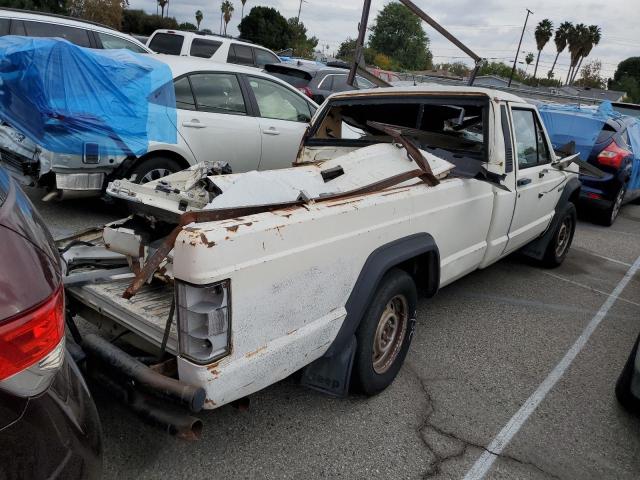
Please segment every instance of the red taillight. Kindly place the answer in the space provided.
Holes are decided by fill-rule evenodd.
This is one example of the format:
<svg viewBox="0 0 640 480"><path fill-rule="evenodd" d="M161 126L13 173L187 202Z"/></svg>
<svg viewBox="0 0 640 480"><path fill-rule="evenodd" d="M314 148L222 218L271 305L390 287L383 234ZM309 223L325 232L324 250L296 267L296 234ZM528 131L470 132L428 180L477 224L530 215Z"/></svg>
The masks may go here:
<svg viewBox="0 0 640 480"><path fill-rule="evenodd" d="M307 86L303 87L298 87L297 89L303 93L310 98L312 98L313 94L309 87L305 87Z"/></svg>
<svg viewBox="0 0 640 480"><path fill-rule="evenodd" d="M61 286L56 292L39 305L27 311L14 316L4 322L0 326L0 381L5 379L29 367L52 351L60 342L64 335L64 291Z"/></svg>
<svg viewBox="0 0 640 480"><path fill-rule="evenodd" d="M622 165L623 161L626 157L631 155L630 151L620 147L613 140L606 148L601 151L597 158L598 162L602 165L618 168Z"/></svg>
<svg viewBox="0 0 640 480"><path fill-rule="evenodd" d="M586 194L587 198L592 199L600 199L603 197L600 195L595 193L589 192Z"/></svg>

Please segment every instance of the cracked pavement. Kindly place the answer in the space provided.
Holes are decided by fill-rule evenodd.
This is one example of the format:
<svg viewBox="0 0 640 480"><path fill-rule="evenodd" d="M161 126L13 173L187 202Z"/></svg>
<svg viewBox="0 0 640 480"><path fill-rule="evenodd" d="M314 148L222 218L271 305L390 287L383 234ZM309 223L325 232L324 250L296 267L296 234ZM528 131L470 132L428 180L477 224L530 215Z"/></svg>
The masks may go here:
<svg viewBox="0 0 640 480"><path fill-rule="evenodd" d="M498 433L564 355L640 253L640 206L628 205L611 229L580 221L570 254L561 268L548 273L514 256L474 273L441 290L435 298L419 302L417 330L404 366L393 385L376 397L351 396L345 399L330 399L285 380L252 396L250 411L242 412L228 406L201 415L205 426L202 440L196 443L182 442L146 425L112 399L94 390L103 425L105 450L105 478L131 479L184 478L244 478L461 479ZM618 407L613 387L640 328L640 278L635 276L577 358L493 464L486 479L637 479L640 474L640 420ZM29 194L57 238L122 216L98 200L44 204L38 200L43 193L31 190Z"/></svg>

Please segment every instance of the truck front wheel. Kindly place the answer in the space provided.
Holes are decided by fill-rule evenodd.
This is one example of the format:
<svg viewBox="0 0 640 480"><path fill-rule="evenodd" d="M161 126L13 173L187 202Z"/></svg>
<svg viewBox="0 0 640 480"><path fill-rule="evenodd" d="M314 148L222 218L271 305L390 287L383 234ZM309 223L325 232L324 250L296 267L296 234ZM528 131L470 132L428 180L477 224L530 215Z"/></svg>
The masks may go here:
<svg viewBox="0 0 640 480"><path fill-rule="evenodd" d="M557 226L552 239L548 245L541 263L548 268L554 268L560 266L564 260L570 248L574 234L576 225L577 217L576 209L573 203L568 202L560 214L560 220Z"/></svg>
<svg viewBox="0 0 640 480"><path fill-rule="evenodd" d="M382 391L392 383L404 362L415 328L415 316L417 301L417 292L413 279L401 269L392 269L384 276L364 316L356 334L358 344L354 361L354 387L368 395L374 395Z"/></svg>

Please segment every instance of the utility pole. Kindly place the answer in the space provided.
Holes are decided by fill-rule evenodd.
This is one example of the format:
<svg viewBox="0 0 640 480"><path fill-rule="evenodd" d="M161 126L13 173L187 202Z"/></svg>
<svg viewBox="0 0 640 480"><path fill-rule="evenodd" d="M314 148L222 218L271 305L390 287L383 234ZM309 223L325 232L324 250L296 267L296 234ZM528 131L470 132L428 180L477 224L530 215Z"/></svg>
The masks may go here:
<svg viewBox="0 0 640 480"><path fill-rule="evenodd" d="M517 61L520 50L521 45L526 28L527 23L529 15L535 13L533 12L527 8L527 13L524 24L522 32L519 43L517 49L515 58L512 69L511 75L508 83L508 87L510 87L514 76L517 64Z"/></svg>
<svg viewBox="0 0 640 480"><path fill-rule="evenodd" d="M298 25L300 23L300 19L301 13L302 3L306 1L307 0L300 0L299 5L299 9L297 17L297 21Z"/></svg>

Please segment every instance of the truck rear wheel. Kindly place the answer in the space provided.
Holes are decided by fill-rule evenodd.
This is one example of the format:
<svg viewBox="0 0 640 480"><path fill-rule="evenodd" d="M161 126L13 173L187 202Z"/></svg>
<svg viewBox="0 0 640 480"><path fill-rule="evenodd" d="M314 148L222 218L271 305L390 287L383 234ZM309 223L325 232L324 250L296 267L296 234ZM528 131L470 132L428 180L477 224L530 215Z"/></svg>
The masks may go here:
<svg viewBox="0 0 640 480"><path fill-rule="evenodd" d="M368 395L375 395L389 386L397 375L405 359L415 328L415 316L417 301L417 292L412 278L405 272L399 269L392 269L384 276L363 318L356 334L358 344L354 361L354 384L358 390Z"/></svg>
<svg viewBox="0 0 640 480"><path fill-rule="evenodd" d="M639 335L621 373L617 381L615 389L616 397L622 406L629 411L633 412L640 413L640 400L633 395L631 391L631 385L633 377L636 357L640 342L640 335Z"/></svg>
<svg viewBox="0 0 640 480"><path fill-rule="evenodd" d="M554 233L552 241L548 245L542 260L543 267L554 268L560 266L563 262L570 248L574 234L576 225L577 217L576 209L573 203L568 202L560 214L560 220Z"/></svg>

